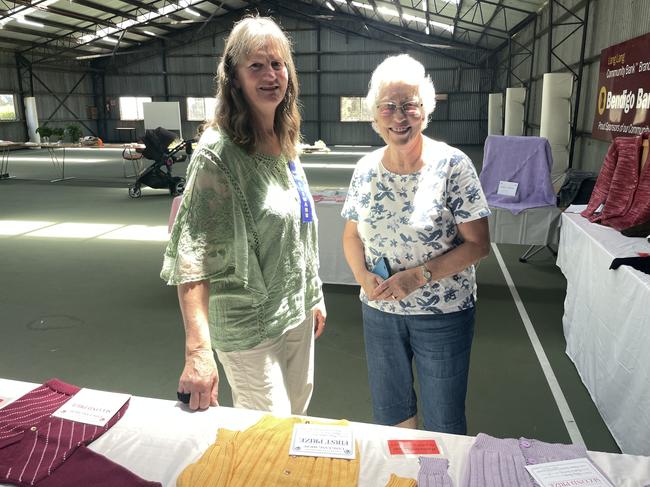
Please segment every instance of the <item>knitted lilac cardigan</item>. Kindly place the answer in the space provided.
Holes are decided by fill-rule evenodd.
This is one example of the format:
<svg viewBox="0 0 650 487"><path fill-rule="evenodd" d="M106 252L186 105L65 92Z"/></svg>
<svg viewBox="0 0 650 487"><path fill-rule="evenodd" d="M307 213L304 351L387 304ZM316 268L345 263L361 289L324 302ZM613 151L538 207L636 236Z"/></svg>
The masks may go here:
<svg viewBox="0 0 650 487"><path fill-rule="evenodd" d="M524 467L533 464L588 457L585 446L576 445L553 444L525 438L515 439L499 439L480 433L471 447L460 487L481 487L485 486L504 487L533 487L537 485Z"/></svg>

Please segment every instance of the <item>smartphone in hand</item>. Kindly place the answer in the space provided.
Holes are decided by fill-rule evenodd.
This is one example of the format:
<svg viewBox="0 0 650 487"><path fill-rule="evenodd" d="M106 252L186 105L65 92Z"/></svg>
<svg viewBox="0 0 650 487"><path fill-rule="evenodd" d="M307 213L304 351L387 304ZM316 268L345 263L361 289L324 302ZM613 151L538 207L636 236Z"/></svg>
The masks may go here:
<svg viewBox="0 0 650 487"><path fill-rule="evenodd" d="M390 268L387 257L381 257L376 263L371 272L385 279L389 278L391 274Z"/></svg>

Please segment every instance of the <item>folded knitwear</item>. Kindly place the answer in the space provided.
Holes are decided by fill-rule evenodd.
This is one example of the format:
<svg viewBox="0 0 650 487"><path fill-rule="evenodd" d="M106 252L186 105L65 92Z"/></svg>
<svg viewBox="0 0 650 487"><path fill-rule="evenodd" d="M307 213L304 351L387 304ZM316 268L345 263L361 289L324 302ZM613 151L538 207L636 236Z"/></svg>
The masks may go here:
<svg viewBox="0 0 650 487"><path fill-rule="evenodd" d="M556 206L556 198L551 179L551 171L553 163L551 149L547 139L539 137L523 136L503 136L489 135L485 141L483 165L479 178L488 202L490 206L507 209L514 214L518 214L527 209L539 207ZM502 181L506 182L517 183L517 188L514 195L503 194L498 191Z"/></svg>
<svg viewBox="0 0 650 487"><path fill-rule="evenodd" d="M51 379L0 410L0 481L14 485L45 487L156 487L162 484L144 480L105 457L85 447L112 427L124 414L128 407L128 400L104 427L89 425L51 416L56 410L78 392L79 388L55 379Z"/></svg>
<svg viewBox="0 0 650 487"><path fill-rule="evenodd" d="M417 480L409 478L399 477L392 473L388 482L384 487L452 487L452 481L447 471L448 467L448 460L444 458L434 457L419 457L420 467Z"/></svg>
<svg viewBox="0 0 650 487"><path fill-rule="evenodd" d="M444 458L428 457L420 457L420 469L418 475L418 487L452 487L452 481L447 472L448 466L448 460Z"/></svg>
<svg viewBox="0 0 650 487"><path fill-rule="evenodd" d="M360 459L359 447L355 446L356 455L354 460L289 455L289 451L294 424L309 422L299 418L278 418L268 415L244 431L219 429L215 443L208 448L197 462L186 467L177 479L176 487L240 487L263 486L346 487L356 486L358 482ZM309 421L314 424L348 425L347 421L341 421L324 423Z"/></svg>
<svg viewBox="0 0 650 487"><path fill-rule="evenodd" d="M498 439L480 432L470 450L468 459L466 463L460 487L532 487L536 486L532 478L525 468L526 465L581 458L588 458L586 447L579 445L553 444L525 438L515 439Z"/></svg>

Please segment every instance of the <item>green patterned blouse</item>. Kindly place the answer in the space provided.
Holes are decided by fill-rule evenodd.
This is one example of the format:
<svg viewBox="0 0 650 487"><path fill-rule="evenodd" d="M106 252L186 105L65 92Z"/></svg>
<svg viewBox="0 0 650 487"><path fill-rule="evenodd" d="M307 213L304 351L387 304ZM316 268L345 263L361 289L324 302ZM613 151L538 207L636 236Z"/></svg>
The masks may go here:
<svg viewBox="0 0 650 487"><path fill-rule="evenodd" d="M188 168L188 181L165 254L161 276L169 285L205 280L210 282L209 318L212 347L222 351L238 351L252 348L264 340L278 337L286 330L299 324L322 298L322 288L318 273L317 219L307 224L301 221L299 194L288 166L287 158L248 154L218 130L208 129L202 136ZM296 159L297 174L307 184L303 169Z"/></svg>

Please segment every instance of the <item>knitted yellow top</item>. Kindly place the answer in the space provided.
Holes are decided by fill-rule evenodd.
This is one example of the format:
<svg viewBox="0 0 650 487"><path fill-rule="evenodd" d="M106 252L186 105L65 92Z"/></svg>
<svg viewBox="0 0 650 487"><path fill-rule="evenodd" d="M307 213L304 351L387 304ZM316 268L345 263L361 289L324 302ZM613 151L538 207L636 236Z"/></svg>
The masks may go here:
<svg viewBox="0 0 650 487"><path fill-rule="evenodd" d="M261 486L330 487L348 487L357 485L359 476L360 456L358 445L356 447L356 456L354 460L299 456L289 456L289 450L294 424L308 422L299 418L278 418L271 416L264 416L258 423L243 431L219 429L215 443L209 447L197 462L188 466L177 479L177 487L248 487ZM322 424L347 425L348 421L336 421Z"/></svg>

